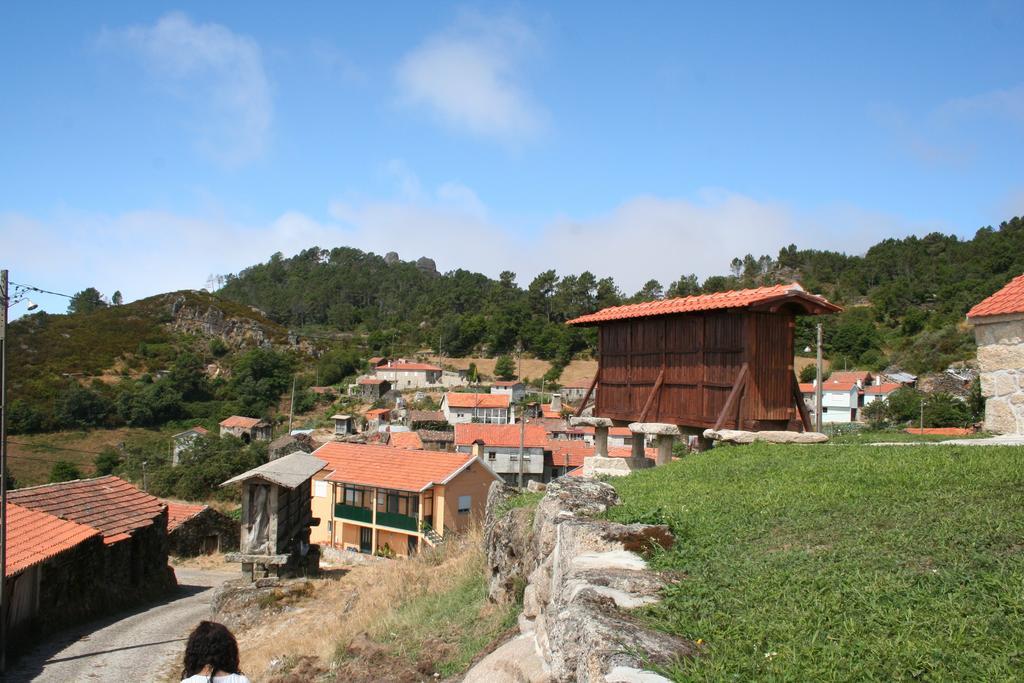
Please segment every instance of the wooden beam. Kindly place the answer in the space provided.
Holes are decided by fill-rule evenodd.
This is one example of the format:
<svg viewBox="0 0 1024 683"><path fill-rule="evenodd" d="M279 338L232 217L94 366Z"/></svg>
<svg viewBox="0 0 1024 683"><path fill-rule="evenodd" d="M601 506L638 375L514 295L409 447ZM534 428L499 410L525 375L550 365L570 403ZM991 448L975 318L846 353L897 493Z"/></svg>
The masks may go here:
<svg viewBox="0 0 1024 683"><path fill-rule="evenodd" d="M733 411L736 406L739 396L747 381L748 367L748 363L744 363L741 368L737 376L727 400L714 425L713 429L717 430L721 428L727 418Z"/></svg>
<svg viewBox="0 0 1024 683"><path fill-rule="evenodd" d="M590 398L592 393L598 382L598 377L600 373L598 372L594 377L580 403L575 413L576 417L580 417Z"/></svg>
<svg viewBox="0 0 1024 683"><path fill-rule="evenodd" d="M637 422L645 422L648 414L660 390L663 383L665 373L665 369L663 366L657 378L650 394L647 399L643 409Z"/></svg>
<svg viewBox="0 0 1024 683"><path fill-rule="evenodd" d="M792 390L793 394L805 432L813 431L810 415L799 387L799 381L795 374L793 374Z"/></svg>

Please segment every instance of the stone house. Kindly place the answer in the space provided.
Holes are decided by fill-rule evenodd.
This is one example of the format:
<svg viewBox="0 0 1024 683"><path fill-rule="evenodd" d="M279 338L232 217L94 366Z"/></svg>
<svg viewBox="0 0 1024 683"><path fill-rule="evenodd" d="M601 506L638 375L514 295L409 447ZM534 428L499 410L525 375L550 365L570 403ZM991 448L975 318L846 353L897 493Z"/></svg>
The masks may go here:
<svg viewBox="0 0 1024 683"><path fill-rule="evenodd" d="M167 510L163 502L114 475L11 490L8 494L9 503L91 528L102 535L102 551L98 559L98 585L79 598L70 600L74 609L75 599L88 602L77 606L81 614L92 614L137 603L167 592L176 585L174 574L168 565Z"/></svg>
<svg viewBox="0 0 1024 683"><path fill-rule="evenodd" d="M186 557L238 550L239 544L240 523L208 505L192 504L164 500L168 510L168 536L170 553L180 557Z"/></svg>
<svg viewBox="0 0 1024 683"><path fill-rule="evenodd" d="M378 401L391 390L392 386L388 380L379 378L365 377L357 380L358 394L370 401Z"/></svg>
<svg viewBox="0 0 1024 683"><path fill-rule="evenodd" d="M40 633L87 618L100 611L103 603L94 596L103 592L104 547L102 533L95 528L9 502L6 507L8 529L5 575L5 592L0 619L5 619L8 626L8 653L18 655L23 645L31 646Z"/></svg>
<svg viewBox="0 0 1024 683"><path fill-rule="evenodd" d="M441 383L442 373L442 368L432 364L407 361L403 359L396 360L386 360L372 370L374 377L390 381L392 389L405 390L437 385Z"/></svg>
<svg viewBox="0 0 1024 683"><path fill-rule="evenodd" d="M415 431L420 438L424 450L433 451L444 451L449 452L454 450L454 431L432 430L421 429Z"/></svg>
<svg viewBox="0 0 1024 683"><path fill-rule="evenodd" d="M562 395L565 401L575 404L583 400L587 390L591 385L590 381L584 382L577 381L562 385L561 390ZM596 399L597 386L591 393L591 400Z"/></svg>
<svg viewBox="0 0 1024 683"><path fill-rule="evenodd" d="M1008 435L1024 435L1024 275L1020 275L994 294L976 305L968 312L967 319L974 327L980 373L981 391L986 400L984 429L993 433Z"/></svg>
<svg viewBox="0 0 1024 683"><path fill-rule="evenodd" d="M437 546L448 533L461 532L482 521L490 483L500 478L479 458L468 454L416 451L383 446L332 442L321 447L313 455L327 464L315 477L312 490L312 510L319 524L312 529L311 541L355 552L392 554L399 557L407 557L426 547Z"/></svg>
<svg viewBox="0 0 1024 683"><path fill-rule="evenodd" d="M241 439L247 443L254 441L270 441L272 437L272 425L263 419L240 416L231 416L219 423L220 429L220 436L231 435Z"/></svg>
<svg viewBox="0 0 1024 683"><path fill-rule="evenodd" d="M178 466L180 453L191 448L197 439L208 435L208 431L201 426L196 426L190 429L172 436L173 443L172 458L172 466Z"/></svg>

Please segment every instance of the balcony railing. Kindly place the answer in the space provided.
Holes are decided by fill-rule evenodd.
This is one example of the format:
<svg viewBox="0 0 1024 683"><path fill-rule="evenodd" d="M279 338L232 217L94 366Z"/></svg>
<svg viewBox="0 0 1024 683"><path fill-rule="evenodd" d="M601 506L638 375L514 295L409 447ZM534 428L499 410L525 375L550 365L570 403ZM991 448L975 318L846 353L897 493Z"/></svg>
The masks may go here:
<svg viewBox="0 0 1024 683"><path fill-rule="evenodd" d="M377 525L389 527L414 532L418 532L418 522L417 518L401 514L384 512L378 512L376 518ZM371 509L339 503L335 505L335 517L368 524L373 523L373 514Z"/></svg>
<svg viewBox="0 0 1024 683"><path fill-rule="evenodd" d="M358 507L340 503L335 505L335 517L359 522L368 523L372 523L372 510L367 508Z"/></svg>

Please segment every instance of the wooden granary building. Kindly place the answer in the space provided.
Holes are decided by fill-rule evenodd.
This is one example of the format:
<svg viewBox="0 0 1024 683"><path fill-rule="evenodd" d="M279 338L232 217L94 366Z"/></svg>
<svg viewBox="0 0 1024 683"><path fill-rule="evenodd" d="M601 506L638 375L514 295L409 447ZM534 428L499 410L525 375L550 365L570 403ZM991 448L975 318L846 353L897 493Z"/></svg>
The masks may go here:
<svg viewBox="0 0 1024 683"><path fill-rule="evenodd" d="M677 298L613 307L569 321L569 325L586 325L598 327L599 369L587 396L599 385L593 415L612 419L616 424L640 422L669 423L688 431L727 428L750 430L811 430L811 426L794 371L794 331L796 315L820 315L842 310L837 306L794 283L789 284Z"/></svg>

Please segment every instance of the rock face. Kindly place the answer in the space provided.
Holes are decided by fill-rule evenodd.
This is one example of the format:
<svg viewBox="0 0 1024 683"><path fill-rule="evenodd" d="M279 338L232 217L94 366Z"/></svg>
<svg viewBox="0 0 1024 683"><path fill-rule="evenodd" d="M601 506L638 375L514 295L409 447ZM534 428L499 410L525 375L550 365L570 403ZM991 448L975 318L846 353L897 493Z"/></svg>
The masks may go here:
<svg viewBox="0 0 1024 683"><path fill-rule="evenodd" d="M1024 434L1024 316L1008 316L987 324L983 319L975 321L975 335L978 346L978 359L980 367L981 392L986 398L985 421L984 426L986 430L997 434L1017 435Z"/></svg>
<svg viewBox="0 0 1024 683"><path fill-rule="evenodd" d="M269 346L273 343L267 330L255 321L229 317L220 309L214 306L203 306L192 304L184 296L180 296L171 303L172 322L171 327L177 331L186 333L220 337L224 342L233 347L250 346Z"/></svg>
<svg viewBox="0 0 1024 683"><path fill-rule="evenodd" d="M724 443L737 444L747 444L756 442L810 444L823 443L828 441L828 437L824 434L816 432L766 431L755 432L724 429L720 430L706 429L703 434L705 438Z"/></svg>
<svg viewBox="0 0 1024 683"><path fill-rule="evenodd" d="M438 276L439 274L434 260L427 257L421 257L416 261L416 265L419 270L429 275Z"/></svg>
<svg viewBox="0 0 1024 683"><path fill-rule="evenodd" d="M627 611L657 601L667 580L649 570L639 552L656 545L669 548L675 540L665 525L623 525L591 518L620 501L612 486L589 479L563 477L550 484L536 510L514 509L502 516L497 513L512 491L499 482L492 485L487 505L486 542L491 599L508 602L523 590L523 612L520 618L520 635L485 658L466 674L465 682L532 681L665 681L663 677L643 669L648 662L666 663L695 654L693 643L670 635L645 629Z"/></svg>

